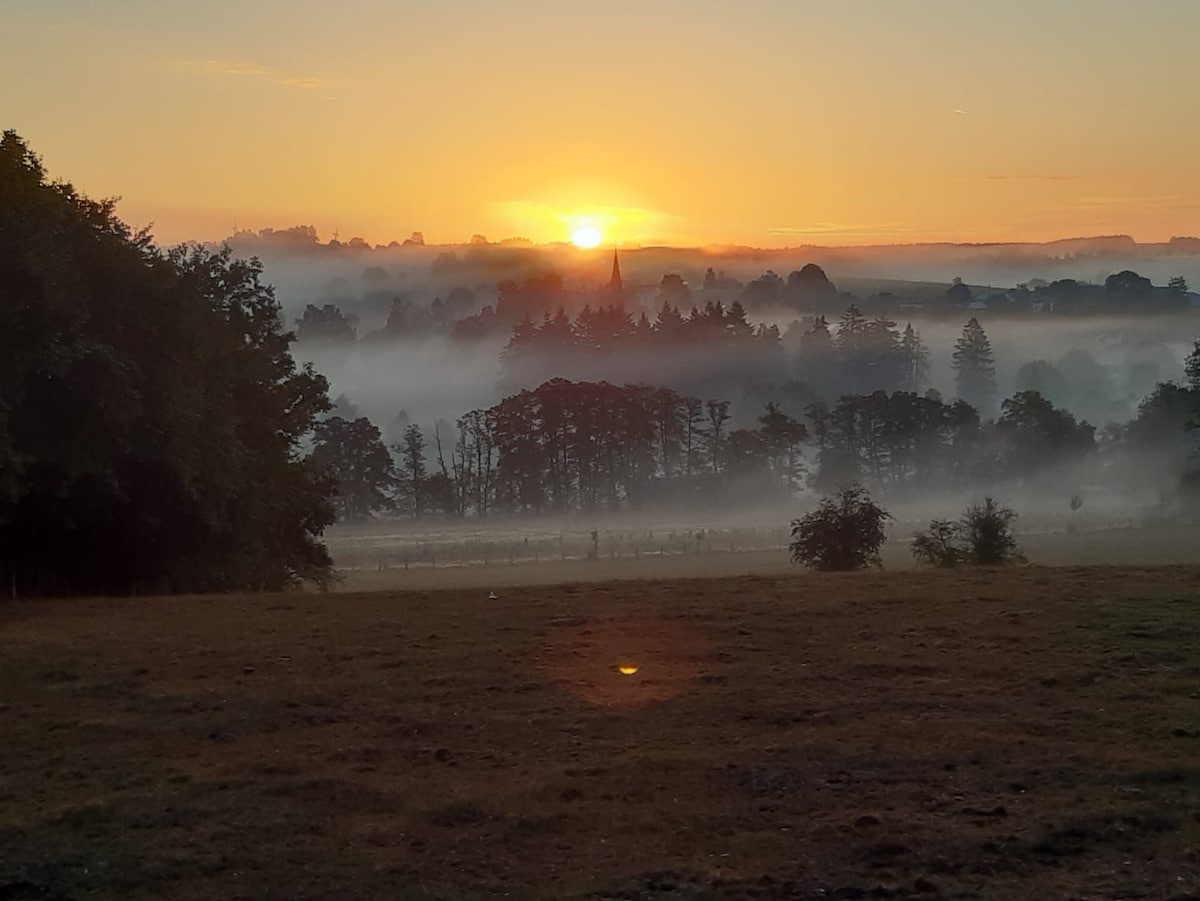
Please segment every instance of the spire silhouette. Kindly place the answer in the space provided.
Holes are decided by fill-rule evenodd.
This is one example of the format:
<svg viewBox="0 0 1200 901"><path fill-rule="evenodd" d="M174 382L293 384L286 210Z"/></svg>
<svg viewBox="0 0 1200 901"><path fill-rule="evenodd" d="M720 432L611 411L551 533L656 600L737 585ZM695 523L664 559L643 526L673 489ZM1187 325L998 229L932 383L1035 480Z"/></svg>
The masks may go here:
<svg viewBox="0 0 1200 901"><path fill-rule="evenodd" d="M614 248L612 271L609 286L610 289L616 292L623 292L623 284L621 275L617 250Z"/></svg>

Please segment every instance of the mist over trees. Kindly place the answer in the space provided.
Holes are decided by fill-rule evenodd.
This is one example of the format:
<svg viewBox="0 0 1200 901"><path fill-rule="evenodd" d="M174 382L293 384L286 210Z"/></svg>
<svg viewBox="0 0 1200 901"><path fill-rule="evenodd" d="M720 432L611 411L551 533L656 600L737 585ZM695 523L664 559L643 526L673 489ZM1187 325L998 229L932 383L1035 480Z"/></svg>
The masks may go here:
<svg viewBox="0 0 1200 901"><path fill-rule="evenodd" d="M1175 376L1183 356L1172 319L1189 317L1185 311L1119 301L1124 284L1136 293L1141 282L1129 275L1108 285L1077 282L1078 291L1108 296L1104 309L1131 319L1123 327L1102 318L1108 312L1069 312L1055 301L1056 284L1035 279L1011 289L972 288L960 280L951 286L890 284L868 292L869 281L850 279L859 292L840 290L819 265L810 262L782 277L771 271L745 282L713 268L634 276L627 265L623 285L608 284L606 271L593 270L590 282L567 266L578 252L485 245L438 253L430 271L447 280L470 271L443 259L478 253L530 253L539 266L564 263L563 273L546 267L487 283L422 288L412 271L364 265L361 290L380 299L374 314L355 304L327 339L303 321L323 312L328 298L296 317L302 335L296 349L383 423L402 408L428 422L558 377L582 381L644 382L695 395L730 399L738 425L748 425L765 402L774 402L796 417L815 399L831 404L844 394L939 389L945 396L965 399L993 417L1003 396L1022 390L1037 390L1053 402L1098 425L1128 420L1155 383ZM428 356L441 375L424 399L419 388L395 402L381 390L385 369ZM1174 288L1151 285L1154 297L1169 292L1189 308L1197 302L1182 277L1173 277ZM980 348L955 348L965 336L946 334L975 319ZM390 298L368 286L390 284ZM348 327L357 329L358 340L346 343ZM403 260L417 250L397 248Z"/></svg>
<svg viewBox="0 0 1200 901"><path fill-rule="evenodd" d="M301 579L325 580L332 563L318 536L334 518L329 481L301 454L301 442L329 405L324 377L294 364L272 290L262 283L260 265L192 246L164 252L116 218L112 201L91 201L63 182L50 182L38 158L13 131L0 138L0 486L0 583L11 592L147 592L279 588Z"/></svg>
<svg viewBox="0 0 1200 901"><path fill-rule="evenodd" d="M407 426L403 469L410 475L392 510L424 511L452 518L652 509L705 509L797 497L806 491L826 492L856 482L891 500L912 501L940 493L1008 489L1076 499L1082 484L1175 490L1188 475L1198 435L1193 424L1200 405L1200 352L1194 351L1187 364L1193 380L1188 386L1160 383L1127 425L1110 424L1099 430L1030 388L1002 400L993 418L962 399L945 400L935 391L877 390L862 394L842 394L836 401L810 400L797 415L767 398L740 424L729 399L701 397L650 385L552 379L435 428L433 450L426 456L412 448L428 446L418 424ZM893 378L912 378L924 359L920 353L900 354L905 338L872 344L870 322L855 311L846 313L841 343L817 320L807 334L830 337L816 345L827 362L843 352L869 372L893 371ZM981 381L990 375L991 355L983 328L972 319L959 340L963 370L975 365L974 377ZM554 328L560 338L574 332L568 319ZM720 348L730 334L709 324ZM881 366L880 348L891 348L892 363ZM652 325L644 339L659 341ZM629 321L612 310L613 322Z"/></svg>
<svg viewBox="0 0 1200 901"><path fill-rule="evenodd" d="M899 306L890 294L874 295L862 303L836 288L819 266L809 264L784 279L771 272L743 285L711 269L695 292L679 274L669 273L641 295L614 281L581 293L550 272L498 284L498 303L455 323L453 333L464 348L484 333L503 336L498 404L474 410L452 429L439 408L427 458L429 485L410 479L404 496L395 493L393 509L455 517L688 507L788 496L860 481L887 497L915 499L933 492L1004 486L1054 492L1086 482L1115 484L1141 438L1125 440L1115 380L1089 351L1073 346L1058 358L1023 361L1006 380L1016 392L1001 400L999 366L1004 363L979 317L969 314L955 339L939 326L942 346L929 346L912 320L901 325L888 311ZM625 427L600 470L590 471L582 450L610 440L594 431L600 421ZM755 319L748 310L793 310L814 309L787 324ZM948 398L932 388L932 361L940 356L952 378ZM1103 290L1144 295L1146 284L1128 272ZM1129 373L1151 391L1161 369L1148 363L1134 363ZM947 291L948 300L965 307L981 305L959 281ZM1106 424L1102 430L1071 412L1076 403ZM1146 433L1140 415L1126 428L1133 437ZM656 414L644 398L657 393L663 406ZM1008 291L1000 302L1009 313L1014 302ZM712 423L703 414L720 409L720 420ZM603 491L589 481L604 472ZM1143 413L1163 417L1156 403ZM464 322L479 332L464 338ZM673 447L681 433L687 450ZM1161 480L1162 467L1144 481Z"/></svg>
<svg viewBox="0 0 1200 901"><path fill-rule="evenodd" d="M1114 427L1098 440L1096 429L1029 390L1002 401L1000 415L989 421L965 401L943 402L935 393L889 392L842 396L834 405L814 402L796 419L769 401L749 428L733 425L729 401L696 398L660 387L553 380L461 417L452 430L436 428L436 447L428 460L423 430L410 424L397 451L403 459L392 511L415 516L422 512L454 518L608 511L713 509L797 497L805 491L827 492L857 482L891 500L912 501L936 494L1007 488L1066 495L1077 492L1080 481L1121 483L1135 467L1147 482L1161 483L1163 462L1170 460L1177 480L1184 475L1195 438L1186 425L1197 406L1195 390L1165 385L1127 428ZM1137 454L1162 461L1144 470Z"/></svg>
<svg viewBox="0 0 1200 901"><path fill-rule="evenodd" d="M858 483L890 503L944 492L1018 488L1081 501L1081 485L1159 493L1161 510L1177 509L1200 496L1193 454L1199 439L1200 353L1164 367L1165 331L1196 330L1182 312L1194 299L1182 275L1161 286L1127 268L1093 284L1066 278L1000 290L972 288L961 280L924 287L918 301L883 286L842 291L816 262L753 273L664 265L653 278L625 273L584 284L542 265L556 258L520 242L438 250L417 234L386 249L418 263L432 281L418 284L359 239L322 245L309 227L260 235L254 241L301 260L316 256L353 260L358 272L326 279L286 312L265 282L262 263L194 245L164 251L117 219L111 202L93 202L47 176L22 139L7 131L0 145L0 579L15 592L137 592L272 588L329 577L331 562L319 538L326 525L389 516L456 519L634 510L696 510L783 501ZM1087 339L1025 349L1028 324L1085 322ZM330 404L325 377L291 354L321 356L321 370L338 374L338 399ZM347 385L341 367L365 360L361 384ZM1115 310L1132 322L1161 324L1134 329L1106 323Z"/></svg>

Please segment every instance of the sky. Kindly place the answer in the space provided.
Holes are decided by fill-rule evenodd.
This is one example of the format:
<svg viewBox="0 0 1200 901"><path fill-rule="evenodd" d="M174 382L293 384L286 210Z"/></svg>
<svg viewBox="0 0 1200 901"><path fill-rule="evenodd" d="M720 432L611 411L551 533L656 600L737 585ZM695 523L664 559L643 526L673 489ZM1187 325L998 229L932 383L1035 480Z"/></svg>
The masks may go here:
<svg viewBox="0 0 1200 901"><path fill-rule="evenodd" d="M226 237L234 229L314 225L322 235L384 243L420 230L429 243L465 242L474 234L555 242L593 228L606 243L741 244L764 247L953 241L1037 241L1086 235L1129 234L1144 242L1200 232L1200 0L606 0L323 0L0 0L0 128L14 128L42 157L49 171L95 197L120 196L119 215L165 242Z"/></svg>

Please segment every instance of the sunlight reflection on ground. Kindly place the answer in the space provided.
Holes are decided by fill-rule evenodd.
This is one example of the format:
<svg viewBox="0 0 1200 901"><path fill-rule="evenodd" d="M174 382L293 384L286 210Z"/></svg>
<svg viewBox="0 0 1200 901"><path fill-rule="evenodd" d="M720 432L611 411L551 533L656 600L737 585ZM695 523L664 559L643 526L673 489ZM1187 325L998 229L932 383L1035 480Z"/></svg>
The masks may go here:
<svg viewBox="0 0 1200 901"><path fill-rule="evenodd" d="M686 691L695 681L710 647L709 639L691 627L670 619L635 616L554 626L546 634L541 665L548 678L582 701L599 706L630 709L676 697Z"/></svg>

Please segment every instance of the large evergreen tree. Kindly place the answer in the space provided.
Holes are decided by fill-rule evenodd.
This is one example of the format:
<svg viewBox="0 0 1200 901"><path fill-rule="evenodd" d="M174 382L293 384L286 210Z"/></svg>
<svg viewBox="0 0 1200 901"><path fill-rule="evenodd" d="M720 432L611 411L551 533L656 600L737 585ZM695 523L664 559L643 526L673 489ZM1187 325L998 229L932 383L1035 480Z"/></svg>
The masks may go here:
<svg viewBox="0 0 1200 901"><path fill-rule="evenodd" d="M917 393L923 391L928 381L928 364L929 352L911 323L907 323L900 339L898 353L901 361L900 386L901 390Z"/></svg>
<svg viewBox="0 0 1200 901"><path fill-rule="evenodd" d="M964 327L962 335L956 342L951 365L955 373L959 399L971 405L983 414L992 412L996 391L994 360L990 340L976 318L972 317Z"/></svg>
<svg viewBox="0 0 1200 901"><path fill-rule="evenodd" d="M399 455L401 461L400 472L401 488L408 501L412 514L419 519L425 508L425 490L427 478L427 470L425 461L426 443L421 428L414 423L407 426L403 434L403 441L394 448Z"/></svg>
<svg viewBox="0 0 1200 901"><path fill-rule="evenodd" d="M116 218L113 202L91 202L67 184L48 182L42 163L11 130L0 137L0 580L20 592L133 592L281 588L299 579L325 579L331 562L318 536L332 519L331 484L299 452L300 443L329 404L324 379L308 368L297 370L272 290L261 282L261 265L191 246L166 253Z"/></svg>

